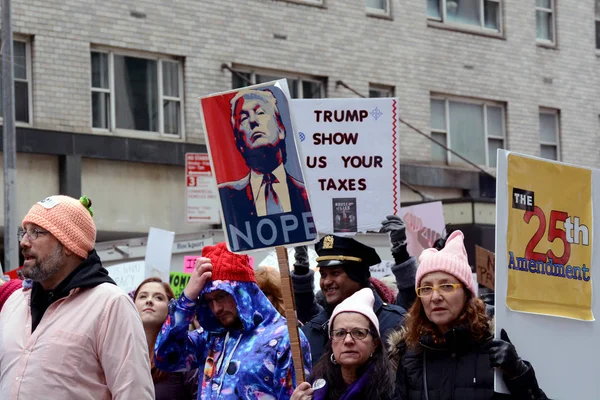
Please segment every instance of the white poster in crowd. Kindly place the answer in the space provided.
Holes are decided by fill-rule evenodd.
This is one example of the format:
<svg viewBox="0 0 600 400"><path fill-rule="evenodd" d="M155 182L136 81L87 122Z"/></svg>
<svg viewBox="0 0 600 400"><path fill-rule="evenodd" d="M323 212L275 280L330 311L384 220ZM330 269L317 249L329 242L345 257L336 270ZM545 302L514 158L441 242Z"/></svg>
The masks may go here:
<svg viewBox="0 0 600 400"><path fill-rule="evenodd" d="M498 154L496 207L495 322L495 336L499 338L501 329L505 329L520 357L532 363L539 385L550 399L600 399L600 382L597 378L597 363L600 358L600 323L592 316L600 314L600 303L596 300L600 294L600 285L593 283L600 254L600 235L594 234L600 226L594 212L600 208L600 170L579 167L501 150ZM508 393L501 376L497 371L495 389L500 392Z"/></svg>
<svg viewBox="0 0 600 400"><path fill-rule="evenodd" d="M174 238L174 232L173 232L151 227L149 231L148 240L146 247L145 261L146 271L146 277L159 277L165 282L169 282L170 276L171 260Z"/></svg>
<svg viewBox="0 0 600 400"><path fill-rule="evenodd" d="M307 186L314 209L313 215L319 233L350 234L379 230L386 215L397 214L400 208L398 122L398 101L394 98L375 98L371 99L306 99L292 100L293 118L298 139Z"/></svg>
<svg viewBox="0 0 600 400"><path fill-rule="evenodd" d="M145 261L134 261L132 262L122 263L107 267L108 274L122 290L128 293L135 290L140 283L146 278L145 271Z"/></svg>
<svg viewBox="0 0 600 400"><path fill-rule="evenodd" d="M187 219L187 223L196 223L215 224L220 222L219 209L219 203L216 182L212 172L208 153L186 153L186 158L185 162L186 168L186 181Z"/></svg>
<svg viewBox="0 0 600 400"><path fill-rule="evenodd" d="M445 222L442 202L437 201L410 206L401 208L400 215L406 225L407 245L407 249L410 255L418 258L424 249L433 247L435 241L444 236L445 226Z"/></svg>

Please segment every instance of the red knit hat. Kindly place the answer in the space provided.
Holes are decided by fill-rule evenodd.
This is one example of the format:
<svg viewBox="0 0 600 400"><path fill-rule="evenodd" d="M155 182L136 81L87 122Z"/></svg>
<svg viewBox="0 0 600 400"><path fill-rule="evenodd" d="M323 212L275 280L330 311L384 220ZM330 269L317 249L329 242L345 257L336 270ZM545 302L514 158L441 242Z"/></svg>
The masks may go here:
<svg viewBox="0 0 600 400"><path fill-rule="evenodd" d="M23 281L19 280L11 280L0 285L0 311L4 304L12 294L17 290L22 287Z"/></svg>
<svg viewBox="0 0 600 400"><path fill-rule="evenodd" d="M202 256L210 258L213 266L212 276L212 280L224 280L246 282L256 282L253 268L250 266L249 257L245 255L234 254L227 249L225 242L221 242L214 246L205 246L202 251Z"/></svg>

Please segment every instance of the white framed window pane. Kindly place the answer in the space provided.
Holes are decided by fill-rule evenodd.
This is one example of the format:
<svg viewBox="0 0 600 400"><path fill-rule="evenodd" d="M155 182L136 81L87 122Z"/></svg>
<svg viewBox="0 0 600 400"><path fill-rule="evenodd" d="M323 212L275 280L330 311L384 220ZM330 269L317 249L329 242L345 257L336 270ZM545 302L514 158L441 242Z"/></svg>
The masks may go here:
<svg viewBox="0 0 600 400"><path fill-rule="evenodd" d="M447 161L447 152L445 148L437 144L432 142L431 145L431 157L432 161L440 162L445 164ZM438 142L442 144L447 146L447 135L443 133L436 132L432 132L431 137Z"/></svg>
<svg viewBox="0 0 600 400"><path fill-rule="evenodd" d="M553 114L545 113L540 113L539 117L540 133L540 140L545 143L557 143L557 115Z"/></svg>
<svg viewBox="0 0 600 400"><path fill-rule="evenodd" d="M181 105L179 101L170 101L166 100L163 102L164 124L164 133L167 134L179 135L180 131L180 120L181 122L180 113L180 109Z"/></svg>
<svg viewBox="0 0 600 400"><path fill-rule="evenodd" d="M446 3L447 20L450 22L462 24L481 26L480 19L481 14L480 13L481 0L447 0Z"/></svg>
<svg viewBox="0 0 600 400"><path fill-rule="evenodd" d="M162 61L163 94L164 96L179 97L179 64L175 62Z"/></svg>
<svg viewBox="0 0 600 400"><path fill-rule="evenodd" d="M134 57L115 55L114 60L116 119L116 127L124 129L158 132L158 123L159 119L158 108L157 61Z"/></svg>
<svg viewBox="0 0 600 400"><path fill-rule="evenodd" d="M427 16L431 18L440 19L442 18L441 14L440 1L442 0L427 0Z"/></svg>
<svg viewBox="0 0 600 400"><path fill-rule="evenodd" d="M503 130L503 111L501 107L491 106L487 106L487 129L488 137L502 138L504 137Z"/></svg>
<svg viewBox="0 0 600 400"><path fill-rule="evenodd" d="M430 123L431 129L440 130L446 131L445 104L445 100L432 99L430 106Z"/></svg>
<svg viewBox="0 0 600 400"><path fill-rule="evenodd" d="M28 82L16 81L14 82L15 100L15 120L28 123L29 121L29 99Z"/></svg>
<svg viewBox="0 0 600 400"><path fill-rule="evenodd" d="M321 82L309 81L302 81L303 97L303 98L307 99L312 98L321 98L322 96L322 86L323 86Z"/></svg>
<svg viewBox="0 0 600 400"><path fill-rule="evenodd" d="M557 155L557 148L556 146L548 145L541 145L541 157L544 158L552 160L558 160Z"/></svg>
<svg viewBox="0 0 600 400"><path fill-rule="evenodd" d="M240 72L236 71L236 73L232 73L232 89L236 89L251 85L251 74L246 72Z"/></svg>
<svg viewBox="0 0 600 400"><path fill-rule="evenodd" d="M300 83L299 80L293 79L289 79L288 77L287 81L288 83L288 87L290 90L290 96L293 98L299 98Z"/></svg>
<svg viewBox="0 0 600 400"><path fill-rule="evenodd" d="M281 77L265 75L256 75L256 82L257 84L269 82L281 79Z"/></svg>
<svg viewBox="0 0 600 400"><path fill-rule="evenodd" d="M14 78L26 80L27 78L27 71L26 48L26 42L14 41L13 47L14 69Z"/></svg>
<svg viewBox="0 0 600 400"><path fill-rule="evenodd" d="M552 5L552 0L536 0L536 6L539 7L544 8L551 9Z"/></svg>
<svg viewBox="0 0 600 400"><path fill-rule="evenodd" d="M499 3L494 1L489 1L485 0L484 3L484 27L490 29L499 30L500 23L499 18Z"/></svg>
<svg viewBox="0 0 600 400"><path fill-rule="evenodd" d="M499 139L488 139L488 166L491 167L496 167L497 165L497 150L503 148L503 140Z"/></svg>
<svg viewBox="0 0 600 400"><path fill-rule="evenodd" d="M471 161L479 165L486 165L486 152L483 109L482 105L449 101L450 148ZM464 162L456 157L456 163Z"/></svg>
<svg viewBox="0 0 600 400"><path fill-rule="evenodd" d="M366 0L366 7L381 10L383 11L387 11L387 0Z"/></svg>
<svg viewBox="0 0 600 400"><path fill-rule="evenodd" d="M538 39L542 39L546 40L553 41L552 13L537 10L536 13L536 36Z"/></svg>
<svg viewBox="0 0 600 400"><path fill-rule="evenodd" d="M92 87L97 88L109 89L109 82L108 59L108 54L104 53L92 52L91 55L92 82Z"/></svg>
<svg viewBox="0 0 600 400"><path fill-rule="evenodd" d="M92 126L95 128L106 129L110 129L110 94L103 92L92 92Z"/></svg>

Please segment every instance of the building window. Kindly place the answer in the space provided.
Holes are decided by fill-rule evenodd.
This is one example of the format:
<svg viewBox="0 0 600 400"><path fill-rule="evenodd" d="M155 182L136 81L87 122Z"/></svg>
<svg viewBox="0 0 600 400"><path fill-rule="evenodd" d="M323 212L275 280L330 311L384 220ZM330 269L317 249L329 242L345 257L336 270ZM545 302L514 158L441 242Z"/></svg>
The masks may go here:
<svg viewBox="0 0 600 400"><path fill-rule="evenodd" d="M392 86L381 85L375 84L370 84L369 87L369 97L371 98L394 97L394 87Z"/></svg>
<svg viewBox="0 0 600 400"><path fill-rule="evenodd" d="M560 160L559 133L559 111L550 109L540 109L539 118L540 146L540 153L541 157L552 160Z"/></svg>
<svg viewBox="0 0 600 400"><path fill-rule="evenodd" d="M111 131L134 131L155 132L168 137L182 137L184 128L182 62L171 58L138 56L116 53L111 51L93 50L91 54L91 77L92 123L93 128Z"/></svg>
<svg viewBox="0 0 600 400"><path fill-rule="evenodd" d="M596 49L600 49L600 0L597 0L595 6L595 24L596 44Z"/></svg>
<svg viewBox="0 0 600 400"><path fill-rule="evenodd" d="M382 15L390 15L390 7L389 0L366 0L366 9L367 13L377 14Z"/></svg>
<svg viewBox="0 0 600 400"><path fill-rule="evenodd" d="M15 121L30 124L31 94L31 66L30 45L28 40L15 39L13 42L13 59L14 97ZM0 117L2 117L3 110L0 103ZM3 95L0 86L0 102Z"/></svg>
<svg viewBox="0 0 600 400"><path fill-rule="evenodd" d="M501 7L500 0L427 0L427 14L429 19L437 20L446 23L461 26L469 26L479 28L485 31L490 31L501 32Z"/></svg>
<svg viewBox="0 0 600 400"><path fill-rule="evenodd" d="M451 149L475 164L492 167L496 166L496 154L498 149L504 148L505 138L504 107L502 103L461 99L435 96L431 98L430 109L430 115L431 135L433 139ZM442 163L457 164L465 162L435 143L431 143L431 157L433 161Z"/></svg>
<svg viewBox="0 0 600 400"><path fill-rule="evenodd" d="M554 0L536 0L536 37L538 41L554 44L555 42L555 13Z"/></svg>
<svg viewBox="0 0 600 400"><path fill-rule="evenodd" d="M326 78L305 75L301 75L271 71L258 70L243 68L239 68L234 66L232 70L236 71L232 74L232 88L235 89L256 84L264 83L285 78L286 78L292 98L321 98L325 97Z"/></svg>

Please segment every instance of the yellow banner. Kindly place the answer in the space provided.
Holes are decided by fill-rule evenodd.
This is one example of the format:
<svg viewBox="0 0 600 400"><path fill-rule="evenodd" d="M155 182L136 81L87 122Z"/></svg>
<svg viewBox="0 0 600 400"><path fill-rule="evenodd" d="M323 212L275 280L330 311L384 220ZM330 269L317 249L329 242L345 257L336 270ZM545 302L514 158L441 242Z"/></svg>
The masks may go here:
<svg viewBox="0 0 600 400"><path fill-rule="evenodd" d="M570 318L589 321L593 320L592 307L592 170L585 169L508 154L508 213L507 246L508 272L507 305L511 310Z"/></svg>

